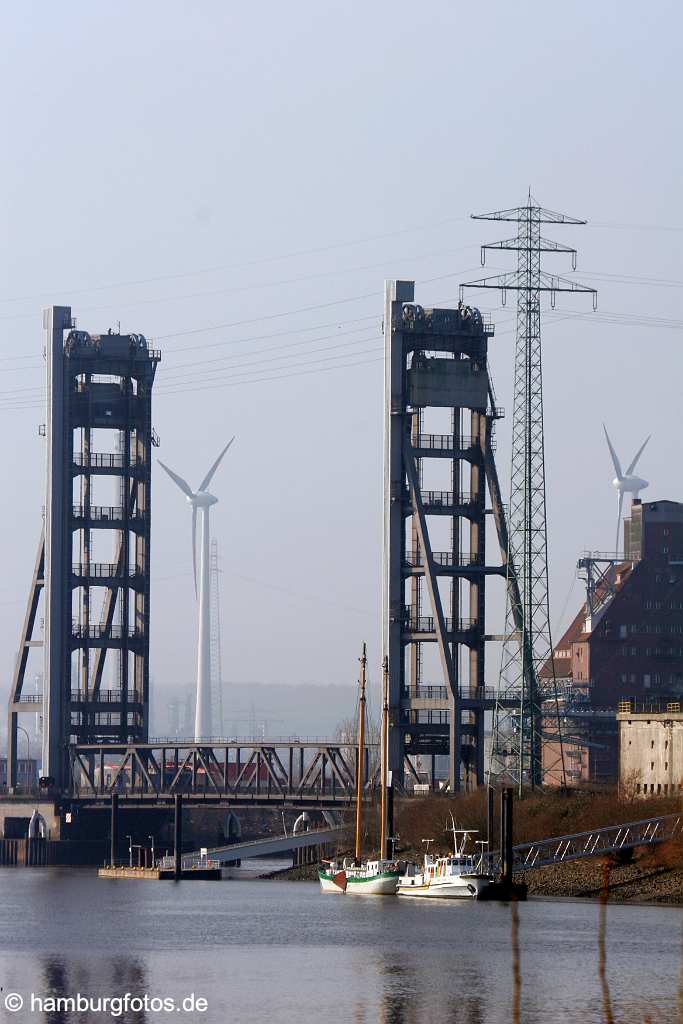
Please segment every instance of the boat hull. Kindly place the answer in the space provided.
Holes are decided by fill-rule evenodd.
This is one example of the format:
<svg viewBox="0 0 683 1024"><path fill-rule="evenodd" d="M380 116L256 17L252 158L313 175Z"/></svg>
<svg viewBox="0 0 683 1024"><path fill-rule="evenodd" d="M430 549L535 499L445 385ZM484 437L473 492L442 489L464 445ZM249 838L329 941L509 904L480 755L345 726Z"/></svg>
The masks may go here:
<svg viewBox="0 0 683 1024"><path fill-rule="evenodd" d="M346 890L346 877L344 872L335 872L333 873L319 870L318 874L321 891L325 893L344 894Z"/></svg>
<svg viewBox="0 0 683 1024"><path fill-rule="evenodd" d="M346 895L396 895L399 872L385 872L378 875L366 877L359 877L349 876L347 880Z"/></svg>
<svg viewBox="0 0 683 1024"><path fill-rule="evenodd" d="M428 879L424 881L418 878L403 879L399 881L397 891L399 896L417 898L458 899L476 899L481 897L491 883L491 879L484 876L460 876L456 879Z"/></svg>

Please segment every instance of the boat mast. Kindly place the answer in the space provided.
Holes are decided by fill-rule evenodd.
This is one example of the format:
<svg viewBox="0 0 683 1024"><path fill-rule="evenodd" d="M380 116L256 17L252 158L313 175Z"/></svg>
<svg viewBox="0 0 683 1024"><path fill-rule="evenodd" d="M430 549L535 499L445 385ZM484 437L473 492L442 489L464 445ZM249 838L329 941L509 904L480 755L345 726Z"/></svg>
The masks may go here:
<svg viewBox="0 0 683 1024"><path fill-rule="evenodd" d="M386 656L383 661L383 696L380 751L381 761L381 816L380 839L380 859L384 859L387 855L387 793L388 731L388 659Z"/></svg>
<svg viewBox="0 0 683 1024"><path fill-rule="evenodd" d="M360 681L359 708L358 743L358 757L356 777L357 784L356 801L355 864L360 867L361 861L361 844L362 806L364 782L365 745L366 667L366 644L363 642L362 654L360 661L361 666Z"/></svg>

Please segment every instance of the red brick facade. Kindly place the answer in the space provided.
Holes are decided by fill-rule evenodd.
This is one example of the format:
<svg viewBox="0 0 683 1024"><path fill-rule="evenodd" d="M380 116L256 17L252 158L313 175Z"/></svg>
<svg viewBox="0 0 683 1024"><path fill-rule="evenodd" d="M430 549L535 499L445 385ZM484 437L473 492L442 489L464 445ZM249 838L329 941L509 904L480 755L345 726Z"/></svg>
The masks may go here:
<svg viewBox="0 0 683 1024"><path fill-rule="evenodd" d="M675 700L683 697L683 504L669 501L632 504L631 518L625 522L625 561L615 567L614 594L590 620L585 604L555 648L555 673L573 696L567 700L567 734L585 740L567 744L572 763L571 781L617 779L617 722L597 711L616 710L620 700ZM572 717L570 704L580 703L586 713Z"/></svg>

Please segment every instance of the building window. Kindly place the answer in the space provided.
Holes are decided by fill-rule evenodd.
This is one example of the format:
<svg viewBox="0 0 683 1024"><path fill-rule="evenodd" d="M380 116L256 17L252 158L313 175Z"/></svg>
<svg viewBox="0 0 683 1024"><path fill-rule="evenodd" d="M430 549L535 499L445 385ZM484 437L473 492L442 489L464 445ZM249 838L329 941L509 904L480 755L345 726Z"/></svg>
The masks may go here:
<svg viewBox="0 0 683 1024"><path fill-rule="evenodd" d="M620 625L619 630L619 635L621 639L625 639L627 637L628 633L628 629L627 625Z"/></svg>
<svg viewBox="0 0 683 1024"><path fill-rule="evenodd" d="M654 744L655 746L654 740L651 740L651 749L654 749Z"/></svg>
<svg viewBox="0 0 683 1024"><path fill-rule="evenodd" d="M636 793L639 794L640 794L641 790L641 785L639 782L636 787Z"/></svg>
<svg viewBox="0 0 683 1024"><path fill-rule="evenodd" d="M650 770L653 771L654 769L654 762L653 760L650 764Z"/></svg>

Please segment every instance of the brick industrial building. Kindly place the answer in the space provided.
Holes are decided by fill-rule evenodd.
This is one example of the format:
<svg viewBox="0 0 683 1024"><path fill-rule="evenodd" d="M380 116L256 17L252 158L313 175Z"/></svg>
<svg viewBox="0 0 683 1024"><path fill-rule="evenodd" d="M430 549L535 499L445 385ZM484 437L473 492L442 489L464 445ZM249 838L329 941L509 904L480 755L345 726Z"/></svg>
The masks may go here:
<svg viewBox="0 0 683 1024"><path fill-rule="evenodd" d="M565 763L569 782L590 781L607 782L616 780L618 768L618 727L616 715L620 700L660 703L679 700L683 694L683 504L671 501L642 502L634 499L630 518L624 522L624 557L590 554L578 562L587 584L587 600L555 648L555 673L558 685L563 722ZM557 763L557 752L550 743L544 759L547 766ZM546 782L560 781L546 776ZM544 675L552 670L546 665Z"/></svg>

